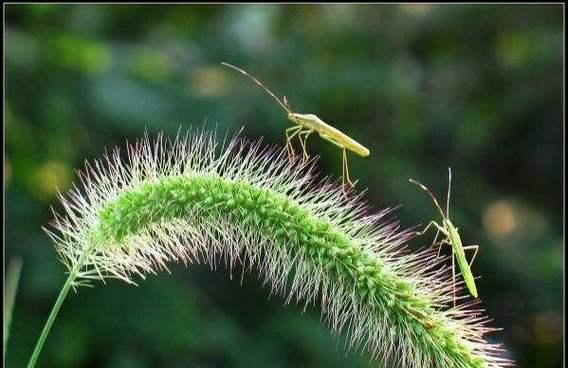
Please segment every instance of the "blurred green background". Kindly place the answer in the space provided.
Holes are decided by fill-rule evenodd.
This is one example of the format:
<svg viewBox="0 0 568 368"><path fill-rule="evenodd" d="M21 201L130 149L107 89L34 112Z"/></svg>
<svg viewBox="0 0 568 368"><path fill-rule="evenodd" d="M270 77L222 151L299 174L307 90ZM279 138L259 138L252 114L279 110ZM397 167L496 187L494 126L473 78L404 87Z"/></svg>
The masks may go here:
<svg viewBox="0 0 568 368"><path fill-rule="evenodd" d="M446 197L448 165L453 168L452 216L465 242L482 244L473 268L485 309L503 331L491 334L489 340L503 343L519 367L560 367L562 362L563 244L562 228L563 44L563 5L274 5L11 5L6 5L6 89L5 135L6 259L23 258L23 266L7 353L7 366L24 366L66 275L42 227L51 220L50 206L59 209L55 190L67 191L84 161L98 158L106 149L162 130L171 135L192 125L233 133L244 125L244 135L281 145L288 123L281 109L248 79L220 65L221 60L241 66L262 80L280 96L286 95L297 112L314 113L371 149L370 158L350 157L352 173L375 209L403 204L396 212L404 229L437 217L429 199L407 180L410 176L428 184L442 201ZM41 367L374 367L363 352L345 352L343 340L332 337L313 306L303 314L300 306L284 306L282 297L271 296L254 274L230 279L227 271L193 264L189 270L173 265L172 272L151 276L137 288L115 281L68 295L39 361ZM324 175L340 175L341 156L336 147L315 137L309 140L311 154L320 155L319 168ZM422 238L413 247L425 245L429 239Z"/></svg>

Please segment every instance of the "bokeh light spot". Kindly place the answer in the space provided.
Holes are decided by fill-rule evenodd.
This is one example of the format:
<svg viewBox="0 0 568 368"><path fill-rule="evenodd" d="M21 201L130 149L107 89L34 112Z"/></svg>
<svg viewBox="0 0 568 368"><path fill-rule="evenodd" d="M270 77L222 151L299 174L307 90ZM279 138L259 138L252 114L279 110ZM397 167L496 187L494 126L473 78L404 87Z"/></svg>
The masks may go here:
<svg viewBox="0 0 568 368"><path fill-rule="evenodd" d="M229 27L231 34L235 37L240 49L254 55L265 54L269 53L276 43L273 38L270 26L273 24L273 20L277 15L280 8L272 6L268 6L264 5L252 5L245 7L239 7L233 16Z"/></svg>
<svg viewBox="0 0 568 368"><path fill-rule="evenodd" d="M529 41L522 34L512 33L503 33L497 37L495 54L498 60L502 65L511 66L515 66L525 64L532 54L532 46Z"/></svg>
<svg viewBox="0 0 568 368"><path fill-rule="evenodd" d="M95 74L103 72L107 70L111 63L111 53L105 44L101 42L88 40L70 35L65 35L57 38L53 41L52 48L52 52L51 56L55 62L65 67L82 71L88 74Z"/></svg>
<svg viewBox="0 0 568 368"><path fill-rule="evenodd" d="M160 81L169 78L172 74L172 70L169 59L165 54L155 51L143 52L135 58L132 68L135 74L147 80L154 81Z"/></svg>
<svg viewBox="0 0 568 368"><path fill-rule="evenodd" d="M71 180L70 168L65 163L57 161L48 161L35 172L33 178L33 185L34 193L43 199L49 199L56 195L57 191L67 189Z"/></svg>
<svg viewBox="0 0 568 368"><path fill-rule="evenodd" d="M4 164L4 181L5 185L8 185L9 182L11 177L11 167L10 160L6 158L5 157Z"/></svg>
<svg viewBox="0 0 568 368"><path fill-rule="evenodd" d="M493 203L485 210L483 218L483 223L486 230L491 236L498 237L508 237L517 227L517 217L511 204L507 201L501 200Z"/></svg>
<svg viewBox="0 0 568 368"><path fill-rule="evenodd" d="M226 75L220 67L215 66L211 67L203 67L195 70L192 76L193 82L194 93L200 96L207 97L213 97L222 95L223 91L225 91L227 87L227 82Z"/></svg>
<svg viewBox="0 0 568 368"><path fill-rule="evenodd" d="M533 321L533 326L535 338L538 343L543 344L553 344L557 343L561 340L562 336L562 330L563 322L562 318L558 313L549 311L540 314L535 317Z"/></svg>

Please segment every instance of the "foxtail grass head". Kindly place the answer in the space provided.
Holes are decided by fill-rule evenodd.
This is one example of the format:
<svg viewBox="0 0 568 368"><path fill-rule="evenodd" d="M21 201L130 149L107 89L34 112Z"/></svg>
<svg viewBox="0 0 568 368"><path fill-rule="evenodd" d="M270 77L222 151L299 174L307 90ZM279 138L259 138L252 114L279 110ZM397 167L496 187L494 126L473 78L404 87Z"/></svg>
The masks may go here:
<svg viewBox="0 0 568 368"><path fill-rule="evenodd" d="M115 277L129 283L137 283L148 274L166 270L170 262L180 261L188 264L205 261L212 265L222 262L230 269L239 266L258 274L272 291L285 296L284 300L319 304L323 316L333 331L347 333L349 346L364 348L374 358L398 367L504 367L512 363L500 357L502 348L485 340L485 335L493 330L473 302L450 307L453 301L451 277L447 269L433 251L427 249L412 253L405 245L415 232L401 229L389 209L373 213L360 194L346 197L340 185L328 179L317 179L314 162L289 161L285 151L236 138L220 143L214 133L199 132L178 136L172 140L160 136L152 141L147 136L139 142L128 146L124 155L118 149L87 165L80 175L81 183L61 198L63 213L56 216L52 227L48 230L63 263L77 277L72 281L75 287Z"/></svg>

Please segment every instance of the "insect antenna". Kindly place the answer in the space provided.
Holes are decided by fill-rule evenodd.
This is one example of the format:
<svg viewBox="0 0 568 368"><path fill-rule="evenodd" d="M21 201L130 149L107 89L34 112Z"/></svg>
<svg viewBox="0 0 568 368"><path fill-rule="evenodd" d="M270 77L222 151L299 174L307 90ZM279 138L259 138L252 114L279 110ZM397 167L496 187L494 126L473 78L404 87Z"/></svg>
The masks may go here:
<svg viewBox="0 0 568 368"><path fill-rule="evenodd" d="M286 112L290 114L292 113L291 109L286 106L287 105L287 101L286 100L286 105L271 91L260 81L242 69L231 64L224 62L221 63L221 64L228 67L233 69L243 74L251 79L258 85L263 89L272 97L277 101L279 105L283 107L286 111Z"/></svg>
<svg viewBox="0 0 568 368"><path fill-rule="evenodd" d="M433 194L426 186L419 182L415 180L411 179L408 181L418 186L423 190L427 192L432 199L435 205L440 212L442 216L442 217L447 218L437 200Z"/></svg>
<svg viewBox="0 0 568 368"><path fill-rule="evenodd" d="M448 188L447 197L446 210L446 214L449 219L449 211L450 201L451 183L452 176L451 172L451 168L449 166L448 169Z"/></svg>

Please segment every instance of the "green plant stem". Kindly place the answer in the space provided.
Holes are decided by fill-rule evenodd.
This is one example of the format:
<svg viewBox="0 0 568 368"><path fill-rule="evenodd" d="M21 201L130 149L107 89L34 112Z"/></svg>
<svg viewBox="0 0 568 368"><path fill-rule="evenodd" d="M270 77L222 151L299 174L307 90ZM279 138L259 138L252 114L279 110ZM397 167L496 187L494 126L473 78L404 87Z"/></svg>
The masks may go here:
<svg viewBox="0 0 568 368"><path fill-rule="evenodd" d="M71 272L59 294L57 299L45 324L41 334L37 342L31 357L26 368L34 368L37 360L54 321L64 300L66 297L72 285L84 263L93 247L89 248L82 254L77 263Z"/></svg>
<svg viewBox="0 0 568 368"><path fill-rule="evenodd" d="M20 258L16 258L10 261L7 273L6 282L6 288L5 299L6 301L4 313L4 353L6 353L7 344L9 337L11 321L12 314L19 282L20 275L22 266L22 261Z"/></svg>

